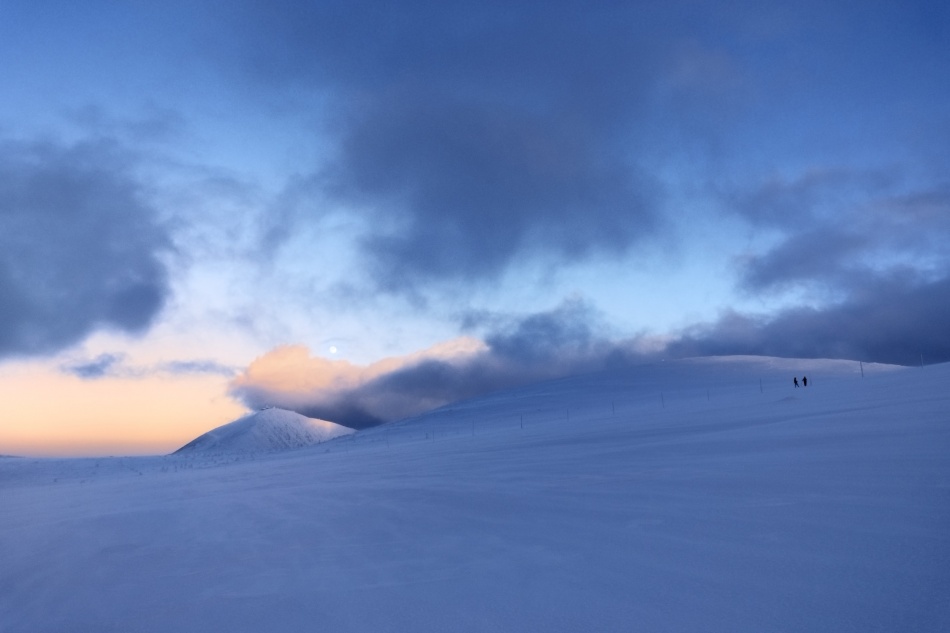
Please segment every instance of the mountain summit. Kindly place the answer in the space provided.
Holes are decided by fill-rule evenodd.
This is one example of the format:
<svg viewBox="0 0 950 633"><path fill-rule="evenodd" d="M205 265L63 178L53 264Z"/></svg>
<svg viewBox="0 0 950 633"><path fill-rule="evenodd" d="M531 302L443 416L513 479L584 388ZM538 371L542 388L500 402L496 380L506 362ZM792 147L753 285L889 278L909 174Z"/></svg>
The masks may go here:
<svg viewBox="0 0 950 633"><path fill-rule="evenodd" d="M331 422L307 417L291 411L277 408L269 408L248 415L203 434L177 450L175 453L221 453L240 454L273 452L304 447L323 442L339 436L350 434L354 430Z"/></svg>

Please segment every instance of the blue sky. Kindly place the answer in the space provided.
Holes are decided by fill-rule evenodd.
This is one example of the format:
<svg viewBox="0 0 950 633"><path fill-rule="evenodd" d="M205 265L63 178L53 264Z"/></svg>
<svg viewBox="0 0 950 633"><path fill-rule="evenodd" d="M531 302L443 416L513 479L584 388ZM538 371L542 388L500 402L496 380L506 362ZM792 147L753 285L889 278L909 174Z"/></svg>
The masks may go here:
<svg viewBox="0 0 950 633"><path fill-rule="evenodd" d="M72 412L134 384L142 398L128 402L111 432L133 426L139 439L165 424L136 415L184 389L201 414L187 428L171 425L162 436L168 445L249 405L280 404L358 425L378 422L397 393L401 412L462 396L552 375L672 356L730 354L835 357L906 364L950 360L950 12L939 2L505 2L256 2L80 3L7 0L0 7L0 370L18 414L49 430L45 438L81 436L58 433L57 412L31 413L30 389L76 393ZM27 446L23 428L0 436L11 447Z"/></svg>

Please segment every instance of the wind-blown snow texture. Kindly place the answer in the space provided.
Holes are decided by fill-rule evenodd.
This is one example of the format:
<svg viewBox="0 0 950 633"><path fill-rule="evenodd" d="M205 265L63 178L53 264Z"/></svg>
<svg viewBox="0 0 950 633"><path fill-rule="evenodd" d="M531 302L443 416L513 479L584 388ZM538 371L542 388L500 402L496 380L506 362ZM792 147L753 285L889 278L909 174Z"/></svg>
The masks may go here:
<svg viewBox="0 0 950 633"><path fill-rule="evenodd" d="M59 460L13 459L0 461L0 627L4 632L483 631L807 632L948 631L950 621L950 365L900 369L854 363L735 358L686 361L557 381L482 398L301 450L263 456L186 454L163 457ZM792 376L809 376L808 388L792 388Z"/></svg>
<svg viewBox="0 0 950 633"><path fill-rule="evenodd" d="M228 424L216 428L198 437L176 451L177 454L198 453L233 454L250 454L271 452L305 447L324 442L338 436L350 434L354 430L327 421L309 418L291 411L275 408L269 408L245 416Z"/></svg>

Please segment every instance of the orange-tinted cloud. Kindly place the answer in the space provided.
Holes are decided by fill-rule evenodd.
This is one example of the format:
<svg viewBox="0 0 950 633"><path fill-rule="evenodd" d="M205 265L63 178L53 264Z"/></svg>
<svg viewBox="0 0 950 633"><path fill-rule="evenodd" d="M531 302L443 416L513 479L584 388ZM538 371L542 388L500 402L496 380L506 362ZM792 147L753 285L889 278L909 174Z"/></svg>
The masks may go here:
<svg viewBox="0 0 950 633"><path fill-rule="evenodd" d="M232 394L253 407L274 405L355 428L363 428L417 414L446 404L498 390L528 383L602 368L621 352L615 344L600 337L596 331L596 314L581 300L567 302L551 311L517 319L491 319L493 332L483 341L466 337L455 339L411 355L386 359L364 367L345 362L312 357L304 346L290 346L278 348L258 359L232 382Z"/></svg>
<svg viewBox="0 0 950 633"><path fill-rule="evenodd" d="M415 413L444 404L449 401L439 397L402 397L396 393L381 394L371 389L372 385L407 368L435 364L441 366L462 366L488 351L485 342L469 337L460 337L409 355L386 358L365 366L357 365L344 360L334 360L313 356L304 345L287 345L276 348L253 361L246 370L231 382L232 392L253 407L273 405L293 409L309 415L352 425L357 428Z"/></svg>

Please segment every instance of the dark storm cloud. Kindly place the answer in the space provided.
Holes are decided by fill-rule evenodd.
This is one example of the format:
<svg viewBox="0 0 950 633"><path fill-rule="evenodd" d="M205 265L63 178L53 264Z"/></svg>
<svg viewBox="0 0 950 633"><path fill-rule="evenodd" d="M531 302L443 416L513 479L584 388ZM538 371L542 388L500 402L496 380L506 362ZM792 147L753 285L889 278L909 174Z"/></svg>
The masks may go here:
<svg viewBox="0 0 950 633"><path fill-rule="evenodd" d="M248 4L227 19L239 31L244 61L258 85L291 87L298 98L309 91L320 95L333 143L328 164L315 172L328 199L368 217L371 228L361 244L370 269L382 287L395 291L427 282L492 279L525 257L571 262L602 254L621 255L662 228L664 193L637 138L649 124L645 117L670 95L712 91L710 74L685 72L685 68L704 65L708 53L699 41L686 48L660 34L691 14L684 7L668 12L655 2L628 6L616 3L326 2L284 2L260 12ZM679 70L677 88L669 88L666 74ZM704 100L705 112L718 107L715 97Z"/></svg>
<svg viewBox="0 0 950 633"><path fill-rule="evenodd" d="M936 180L922 184L896 169L869 171L837 168L811 171L794 180L772 180L743 192L723 197L728 209L752 223L777 232L780 237L770 249L740 258L739 287L748 293L779 292L791 289L809 289L819 297L833 296L839 303L867 285L881 282L905 268L915 268L922 273L942 275L950 265L950 185Z"/></svg>
<svg viewBox="0 0 950 633"><path fill-rule="evenodd" d="M695 327L667 347L667 353L673 357L736 354L748 354L811 358L839 358L909 365L919 363L922 355L926 363L950 362L950 276L927 282L912 275L896 275L892 278L876 280L845 302L820 308L792 308L768 317L754 317L731 312L714 323Z"/></svg>
<svg viewBox="0 0 950 633"><path fill-rule="evenodd" d="M589 304L579 299L567 300L554 310L533 314L499 323L486 337L486 342L494 355L508 363L549 367L565 359L575 370L579 369L578 364L586 364L602 355L604 343L599 313Z"/></svg>
<svg viewBox="0 0 950 633"><path fill-rule="evenodd" d="M67 146L54 143L0 142L0 356L47 354L76 343L97 328L111 328L131 333L143 332L161 309L169 292L167 274L160 256L169 248L169 239L129 168L131 158L110 142L96 141Z"/></svg>
<svg viewBox="0 0 950 633"><path fill-rule="evenodd" d="M884 193L898 184L898 174L886 170L864 171L838 167L836 168L810 169L794 178L772 177L746 190L729 192L723 196L725 205L733 212L737 213L754 225L806 230L817 222L823 222L829 217L841 216L842 207Z"/></svg>
<svg viewBox="0 0 950 633"><path fill-rule="evenodd" d="M397 288L407 280L496 277L520 255L550 254L568 262L602 251L619 254L655 228L653 190L644 177L593 141L534 117L500 107L485 107L464 103L435 103L431 101L388 104L383 111L365 117L342 144L341 156L330 175L331 186L339 199L366 205L380 227L364 243L376 262L375 273L385 287Z"/></svg>
<svg viewBox="0 0 950 633"><path fill-rule="evenodd" d="M809 173L796 181L768 183L748 195L735 198L742 201L737 210L754 221L782 229L783 237L771 249L743 260L740 270L740 288L749 294L776 293L791 290L805 293L811 304L759 317L730 313L715 323L694 327L668 349L673 355L737 354L845 358L911 365L922 353L929 362L950 361L950 334L946 324L950 315L950 185L935 180L924 185L896 171L867 172L837 169Z"/></svg>
<svg viewBox="0 0 950 633"><path fill-rule="evenodd" d="M363 262L383 289L408 292L496 279L524 260L566 265L595 256L621 256L660 238L674 242L679 226L674 216L686 190L709 177L712 192L736 185L721 201L756 231L775 231L785 244L751 262L742 283L753 292L804 283L816 272L829 277L815 260L794 261L796 251L818 250L808 239L828 230L842 249L831 275L864 277L844 256L880 255L880 234L860 226L861 204L900 194L902 173L945 173L945 166L921 166L923 155L946 161L946 87L942 70L948 49L934 35L947 12L935 3L878 3L870 10L822 2L781 3L668 1L662 2L364 2L280 0L274 3L230 2L222 21L233 47L216 48L250 80L250 88L285 107L288 102L308 105L319 119L324 163L300 168L318 203L280 217L278 238L297 235L290 223L311 221L331 208L361 215ZM777 173L758 186L748 180ZM841 206L850 206L844 217L832 218Z"/></svg>
<svg viewBox="0 0 950 633"><path fill-rule="evenodd" d="M782 290L798 284L833 283L841 282L846 270L851 272L851 276L858 275L856 262L868 241L865 237L833 228L807 229L793 234L780 244L762 255L749 258L742 269L740 282L748 292L759 292L765 290Z"/></svg>

